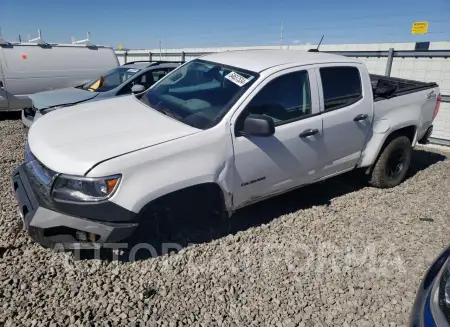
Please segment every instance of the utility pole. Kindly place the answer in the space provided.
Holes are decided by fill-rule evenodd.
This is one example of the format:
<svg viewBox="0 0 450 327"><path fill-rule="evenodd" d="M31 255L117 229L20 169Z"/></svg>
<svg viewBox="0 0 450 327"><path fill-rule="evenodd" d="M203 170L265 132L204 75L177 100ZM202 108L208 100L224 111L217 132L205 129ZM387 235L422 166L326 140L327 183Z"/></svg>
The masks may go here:
<svg viewBox="0 0 450 327"><path fill-rule="evenodd" d="M283 48L284 32L284 22L281 23L280 38L280 46L281 50Z"/></svg>
<svg viewBox="0 0 450 327"><path fill-rule="evenodd" d="M162 61L162 41L160 36L159 40L159 44L160 56L160 61Z"/></svg>

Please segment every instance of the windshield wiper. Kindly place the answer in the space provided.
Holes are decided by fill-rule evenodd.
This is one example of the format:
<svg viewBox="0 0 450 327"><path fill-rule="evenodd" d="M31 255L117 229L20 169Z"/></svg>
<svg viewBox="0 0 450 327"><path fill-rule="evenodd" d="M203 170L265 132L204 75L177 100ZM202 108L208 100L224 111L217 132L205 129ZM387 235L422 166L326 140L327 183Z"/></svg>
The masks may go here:
<svg viewBox="0 0 450 327"><path fill-rule="evenodd" d="M180 122L183 118L181 116L174 113L163 108L161 108L158 110L166 115L171 117L177 120L180 120Z"/></svg>
<svg viewBox="0 0 450 327"><path fill-rule="evenodd" d="M159 104L153 105L150 102L149 105L154 108L158 111L166 115L167 116L171 117L177 120L182 121L183 119L183 117L179 115L174 113L171 111L164 108L160 106L161 102L157 103Z"/></svg>

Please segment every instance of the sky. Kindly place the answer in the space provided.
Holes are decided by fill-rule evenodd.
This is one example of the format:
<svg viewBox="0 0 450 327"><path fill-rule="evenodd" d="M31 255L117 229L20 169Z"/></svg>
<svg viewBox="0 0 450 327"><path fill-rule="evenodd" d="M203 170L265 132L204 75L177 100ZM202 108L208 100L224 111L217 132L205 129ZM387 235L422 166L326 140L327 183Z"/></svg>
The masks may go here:
<svg viewBox="0 0 450 327"><path fill-rule="evenodd" d="M316 44L324 33L323 44L436 41L450 41L450 0L258 0L184 0L148 1L134 0L130 1L104 0L91 1L83 0L70 1L64 0L0 0L0 26L4 38L10 41L17 41L19 33L24 41L37 36L37 29L41 29L44 40L50 43L69 43L73 35L77 40L85 38L86 32L90 31L92 43L117 47L120 43L124 48L140 49L170 48L275 45L281 44ZM411 26L414 21L429 21L428 35L411 35ZM280 36L283 25L283 38Z"/></svg>

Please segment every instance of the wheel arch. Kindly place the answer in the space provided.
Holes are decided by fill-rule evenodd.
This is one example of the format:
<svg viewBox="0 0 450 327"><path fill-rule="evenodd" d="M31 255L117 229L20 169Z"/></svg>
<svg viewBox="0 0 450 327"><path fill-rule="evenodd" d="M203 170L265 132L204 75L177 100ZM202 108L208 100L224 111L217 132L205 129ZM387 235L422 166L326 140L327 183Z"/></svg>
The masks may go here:
<svg viewBox="0 0 450 327"><path fill-rule="evenodd" d="M412 146L414 146L416 142L417 134L417 126L412 124L408 125L400 126L385 133L381 134L374 133L369 141L366 146L361 157L360 163L357 167L371 167L377 160L386 146L388 145L391 140L398 136L406 136L410 141ZM371 169L367 169L367 173L369 173Z"/></svg>
<svg viewBox="0 0 450 327"><path fill-rule="evenodd" d="M156 197L149 200L139 209L139 213L143 212L153 205L162 203L166 203L168 199L172 199L178 196L195 195L200 196L204 196L209 199L216 199L220 206L220 210L229 214L230 216L232 212L230 195L217 183L212 181L204 181L206 182L195 183L191 185L186 185L180 188L173 189L169 191L163 193Z"/></svg>

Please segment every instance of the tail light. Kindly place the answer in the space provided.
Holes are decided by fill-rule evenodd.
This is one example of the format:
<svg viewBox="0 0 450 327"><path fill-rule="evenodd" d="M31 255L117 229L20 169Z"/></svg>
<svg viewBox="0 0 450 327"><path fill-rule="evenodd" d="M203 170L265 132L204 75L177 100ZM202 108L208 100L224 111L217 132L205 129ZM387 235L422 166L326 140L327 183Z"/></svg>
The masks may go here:
<svg viewBox="0 0 450 327"><path fill-rule="evenodd" d="M437 98L437 100L433 116L433 121L434 119L437 115L439 111L441 102L441 95L439 94Z"/></svg>

